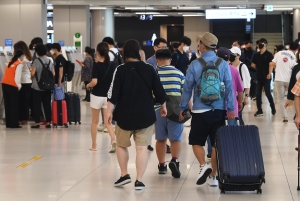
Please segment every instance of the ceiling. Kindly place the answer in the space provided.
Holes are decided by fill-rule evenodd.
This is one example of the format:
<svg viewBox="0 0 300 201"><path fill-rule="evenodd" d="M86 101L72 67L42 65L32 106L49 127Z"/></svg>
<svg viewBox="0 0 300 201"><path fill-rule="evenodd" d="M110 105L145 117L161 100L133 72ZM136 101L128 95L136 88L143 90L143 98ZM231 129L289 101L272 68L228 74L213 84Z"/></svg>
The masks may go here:
<svg viewBox="0 0 300 201"><path fill-rule="evenodd" d="M273 5L275 11L271 12L268 12L268 14L278 14L282 12L291 12L295 8L300 8L300 0L289 0L285 1L279 0L271 0L273 1L265 0L216 0L163 0L119 0L48 0L47 3L54 5L88 5L92 8L103 9L114 9L115 13L115 16L123 17L136 15L136 13L141 14L144 12L147 14L152 14L160 16L166 16L199 15L204 15L206 9L224 7L248 8L252 8L257 10L257 14L266 14L266 5ZM124 9L130 5L131 9ZM131 7L139 7L139 9L135 9Z"/></svg>

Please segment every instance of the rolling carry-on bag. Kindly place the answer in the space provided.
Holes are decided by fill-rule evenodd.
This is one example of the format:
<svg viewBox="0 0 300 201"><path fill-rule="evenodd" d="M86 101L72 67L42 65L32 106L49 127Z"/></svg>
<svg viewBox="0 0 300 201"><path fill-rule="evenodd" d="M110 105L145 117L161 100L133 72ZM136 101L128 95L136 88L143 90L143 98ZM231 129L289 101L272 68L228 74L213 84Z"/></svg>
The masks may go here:
<svg viewBox="0 0 300 201"><path fill-rule="evenodd" d="M74 93L70 92L69 92L65 94L65 98L67 106L68 114L68 121L71 126L72 122L75 122L76 125L77 123L81 124L81 113L80 98L79 94Z"/></svg>
<svg viewBox="0 0 300 201"><path fill-rule="evenodd" d="M52 103L52 123L54 127L61 126L65 126L63 127L68 128L67 108L66 101L62 100L59 101L55 100Z"/></svg>
<svg viewBox="0 0 300 201"><path fill-rule="evenodd" d="M262 194L261 186L265 181L265 174L264 165L260 141L258 127L253 125L239 126L228 126L228 121L226 117L226 126L221 127L217 132L216 137L216 148L217 158L218 174L217 178L219 182L219 186L221 193L225 193L225 191L254 191L256 190L258 194ZM238 125L239 121L237 117Z"/></svg>

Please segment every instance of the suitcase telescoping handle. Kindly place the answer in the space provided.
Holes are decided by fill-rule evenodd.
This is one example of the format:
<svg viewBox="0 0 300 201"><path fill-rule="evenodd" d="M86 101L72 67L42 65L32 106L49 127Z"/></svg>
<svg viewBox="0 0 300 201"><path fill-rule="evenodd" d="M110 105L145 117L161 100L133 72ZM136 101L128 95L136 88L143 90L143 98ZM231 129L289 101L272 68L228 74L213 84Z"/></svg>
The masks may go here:
<svg viewBox="0 0 300 201"><path fill-rule="evenodd" d="M239 117L235 117L236 122L237 120L237 125L240 126L240 122ZM225 125L228 126L228 116L226 116L225 119Z"/></svg>
<svg viewBox="0 0 300 201"><path fill-rule="evenodd" d="M299 172L300 174L300 131L299 129L298 136L298 169L297 167L298 171L298 184L297 189L299 192L300 188L300 184L299 186L300 180L299 182L300 178L299 179L300 175Z"/></svg>

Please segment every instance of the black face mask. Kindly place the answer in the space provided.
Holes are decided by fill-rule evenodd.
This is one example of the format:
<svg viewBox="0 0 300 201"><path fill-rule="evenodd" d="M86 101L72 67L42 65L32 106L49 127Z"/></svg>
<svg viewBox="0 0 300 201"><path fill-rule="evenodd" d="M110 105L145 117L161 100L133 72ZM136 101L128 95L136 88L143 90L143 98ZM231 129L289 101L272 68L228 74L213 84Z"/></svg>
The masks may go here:
<svg viewBox="0 0 300 201"><path fill-rule="evenodd" d="M252 50L252 47L248 47L247 50Z"/></svg>
<svg viewBox="0 0 300 201"><path fill-rule="evenodd" d="M235 61L236 57L235 55L230 54L230 58L229 59L231 63Z"/></svg>
<svg viewBox="0 0 300 201"><path fill-rule="evenodd" d="M259 49L263 49L264 48L264 44L259 44Z"/></svg>

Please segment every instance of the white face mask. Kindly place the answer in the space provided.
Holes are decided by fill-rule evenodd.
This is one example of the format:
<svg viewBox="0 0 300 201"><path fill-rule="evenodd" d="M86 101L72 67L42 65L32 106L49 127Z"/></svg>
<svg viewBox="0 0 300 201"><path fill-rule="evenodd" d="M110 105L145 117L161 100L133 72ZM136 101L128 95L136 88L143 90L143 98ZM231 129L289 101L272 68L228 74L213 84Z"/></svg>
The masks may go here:
<svg viewBox="0 0 300 201"><path fill-rule="evenodd" d="M84 56L86 56L86 52L84 52Z"/></svg>
<svg viewBox="0 0 300 201"><path fill-rule="evenodd" d="M289 46L285 46L286 49L289 50Z"/></svg>
<svg viewBox="0 0 300 201"><path fill-rule="evenodd" d="M50 52L53 56L54 55L54 51L52 50L50 50Z"/></svg>
<svg viewBox="0 0 300 201"><path fill-rule="evenodd" d="M183 49L184 52L187 52L189 50L189 46L184 46Z"/></svg>

